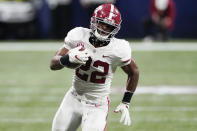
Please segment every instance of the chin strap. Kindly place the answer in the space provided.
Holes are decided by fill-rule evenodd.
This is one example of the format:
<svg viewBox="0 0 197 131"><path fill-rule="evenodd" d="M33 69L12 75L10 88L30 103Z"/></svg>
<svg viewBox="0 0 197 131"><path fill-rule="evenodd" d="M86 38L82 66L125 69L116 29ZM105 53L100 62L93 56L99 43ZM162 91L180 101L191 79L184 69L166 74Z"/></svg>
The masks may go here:
<svg viewBox="0 0 197 131"><path fill-rule="evenodd" d="M89 39L89 41L93 46L97 46L100 47L108 45L110 42L111 41L102 41L96 38L96 37L92 32L91 35Z"/></svg>

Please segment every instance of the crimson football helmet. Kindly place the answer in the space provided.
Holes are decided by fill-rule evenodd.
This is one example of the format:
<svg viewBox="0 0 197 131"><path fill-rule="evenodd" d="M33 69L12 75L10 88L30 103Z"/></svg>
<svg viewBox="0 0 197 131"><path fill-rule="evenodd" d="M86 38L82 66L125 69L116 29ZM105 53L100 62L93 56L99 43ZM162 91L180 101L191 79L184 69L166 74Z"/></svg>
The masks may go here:
<svg viewBox="0 0 197 131"><path fill-rule="evenodd" d="M115 5L111 4L103 4L99 6L94 10L93 16L91 18L90 28L92 29L92 32L96 38L102 41L110 41L110 37L111 38L117 34L120 29L121 21L121 15L119 11ZM112 27L112 31L110 32L108 32L98 27L98 25L100 22L108 25ZM98 32L103 32L107 35L102 35Z"/></svg>

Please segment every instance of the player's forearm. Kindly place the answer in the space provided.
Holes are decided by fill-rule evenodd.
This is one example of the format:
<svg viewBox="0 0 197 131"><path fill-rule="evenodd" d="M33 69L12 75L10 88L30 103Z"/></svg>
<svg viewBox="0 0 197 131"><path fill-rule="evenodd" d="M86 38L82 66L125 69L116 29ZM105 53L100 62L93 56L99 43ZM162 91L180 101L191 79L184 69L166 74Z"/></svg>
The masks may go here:
<svg viewBox="0 0 197 131"><path fill-rule="evenodd" d="M126 87L127 90L131 92L134 92L137 86L139 77L139 70L134 60L131 60L131 63L129 65L122 67L123 70L128 76Z"/></svg>
<svg viewBox="0 0 197 131"><path fill-rule="evenodd" d="M130 65L122 69L124 69L124 70L128 75L127 83L126 87L126 91L125 91L122 101L124 103L128 103L126 104L130 103L132 97L137 87L139 76L139 71L137 66L133 60Z"/></svg>
<svg viewBox="0 0 197 131"><path fill-rule="evenodd" d="M55 57L51 60L50 69L53 70L59 70L63 68L63 67L60 63L59 58L60 60L61 56L53 56Z"/></svg>
<svg viewBox="0 0 197 131"><path fill-rule="evenodd" d="M139 70L137 68L130 74L128 74L127 84L126 87L127 91L134 92L136 91L134 90L136 90L139 78Z"/></svg>

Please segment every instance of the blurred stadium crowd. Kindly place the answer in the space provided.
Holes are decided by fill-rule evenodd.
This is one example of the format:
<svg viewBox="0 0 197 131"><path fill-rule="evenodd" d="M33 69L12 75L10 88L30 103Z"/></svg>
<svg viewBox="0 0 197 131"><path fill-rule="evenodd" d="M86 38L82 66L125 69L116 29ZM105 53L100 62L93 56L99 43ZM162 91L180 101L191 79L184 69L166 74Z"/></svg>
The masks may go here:
<svg viewBox="0 0 197 131"><path fill-rule="evenodd" d="M157 23L155 27L159 30L161 34L159 34L162 40L167 40L166 36L169 34L170 37L177 38L197 38L197 10L194 5L197 4L197 0L191 0L187 1L181 0L174 0L174 5L170 7L171 11L168 11L171 18L171 22L166 22L169 29L163 30L163 27L158 22L153 14L155 15L154 7L149 7L151 2L155 0L89 0L0 0L0 40L17 39L63 39L69 30L76 26L80 26L89 27L90 18L95 8L102 3L113 3L119 8L122 15L123 22L122 23L122 27L118 35L119 37L134 38L143 38L147 35L150 39L150 29L153 24ZM167 8L163 2L159 8ZM149 19L154 17L152 21ZM172 4L172 0L170 0Z"/></svg>

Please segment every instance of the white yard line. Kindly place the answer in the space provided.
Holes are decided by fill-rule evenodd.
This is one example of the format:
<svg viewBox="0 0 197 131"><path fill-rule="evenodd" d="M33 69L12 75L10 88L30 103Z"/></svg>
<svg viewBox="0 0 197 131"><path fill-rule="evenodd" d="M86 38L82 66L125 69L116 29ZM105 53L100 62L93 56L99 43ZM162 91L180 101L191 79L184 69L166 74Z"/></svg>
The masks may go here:
<svg viewBox="0 0 197 131"><path fill-rule="evenodd" d="M21 43L6 43L0 44L0 51L55 51L59 49L62 45L63 44L59 44L55 43L54 44L50 42L44 43L39 43L35 42L37 43L30 42L24 43L25 42Z"/></svg>
<svg viewBox="0 0 197 131"><path fill-rule="evenodd" d="M160 95L169 94L175 94L173 95L180 94L197 94L197 86L140 86L142 87L137 87L135 94L156 94ZM125 90L125 88L115 87L116 88L112 88L112 93L117 94L121 92L124 92Z"/></svg>
<svg viewBox="0 0 197 131"><path fill-rule="evenodd" d="M55 51L59 49L63 44L63 42L1 42L0 45L0 51ZM186 43L188 42L182 43L184 42L179 43L177 42L169 43L171 42L165 43L155 43L147 44L138 42L136 43L131 45L133 51L197 51L197 43L195 42L191 42Z"/></svg>
<svg viewBox="0 0 197 131"><path fill-rule="evenodd" d="M141 43L136 43L138 44L131 45L131 46L134 52L135 51L197 51L197 43L180 43L182 44L178 43L153 43L149 44Z"/></svg>
<svg viewBox="0 0 197 131"><path fill-rule="evenodd" d="M147 94L162 95L181 95L179 94L188 95L196 95L197 97L197 86L139 86L136 90L135 95ZM1 102L13 103L18 102L27 102L32 101L33 97L32 99L33 94L37 93L38 92L44 92L44 90L38 90L34 91L33 88L24 88L26 89L20 88L13 88L8 90L8 88L2 88L0 91L0 95L3 94L8 94L8 95L1 98L0 101ZM64 89L60 88L55 89L53 93L48 93L52 95L46 96L38 96L40 102L53 102L61 100L62 90ZM125 88L119 87L112 87L111 89L111 93L114 94L120 94L120 92L123 94L125 90ZM194 100L193 99L189 98L183 98L185 99L180 98L181 101L189 101L188 99ZM157 99L151 97L148 99L154 99L155 102L156 100L161 101L159 98ZM9 96L12 95L12 97ZM53 91L52 89L51 91ZM66 91L65 92L66 94ZM113 99L114 101L114 98Z"/></svg>
<svg viewBox="0 0 197 131"><path fill-rule="evenodd" d="M159 94L157 95L170 94L174 95L179 94L197 94L197 86L178 86L162 85L160 86L141 86L137 87L135 94ZM38 88L36 89L32 87L33 88L1 88L0 93L0 94L4 94L8 93L9 94L13 94L17 95L20 94L20 97L24 97L28 97L28 95L33 94L39 92L45 92L45 90L39 90ZM125 91L125 88L121 87L111 87L111 92L114 94L118 94ZM54 95L61 94L63 90L66 94L66 91L62 88L56 88L52 89L48 89L51 90L47 93L56 94ZM55 97L51 96L49 99L58 99ZM43 97L44 100L48 99L47 97ZM5 99L8 99L6 96ZM24 98L21 98L22 99Z"/></svg>

